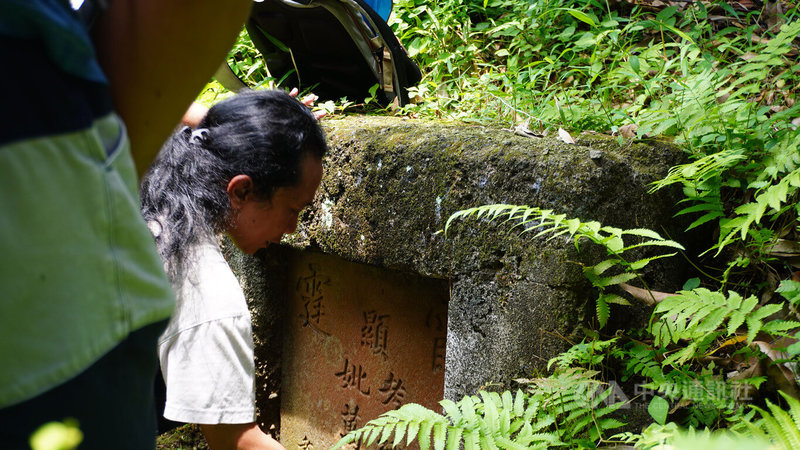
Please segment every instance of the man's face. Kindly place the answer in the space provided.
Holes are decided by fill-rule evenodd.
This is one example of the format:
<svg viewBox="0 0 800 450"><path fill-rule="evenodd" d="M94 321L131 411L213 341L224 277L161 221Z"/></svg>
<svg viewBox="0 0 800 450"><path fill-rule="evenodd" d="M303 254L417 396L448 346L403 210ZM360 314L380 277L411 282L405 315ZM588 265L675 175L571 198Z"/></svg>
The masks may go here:
<svg viewBox="0 0 800 450"><path fill-rule="evenodd" d="M227 231L236 246L245 253L252 254L272 243L279 243L283 235L295 232L299 214L305 207L311 203L320 184L322 175L322 161L309 153L301 164L301 178L299 183L294 186L277 188L274 192L271 199L266 201L257 199L251 192L245 195L244 200L238 204L238 208L234 207L232 222Z"/></svg>

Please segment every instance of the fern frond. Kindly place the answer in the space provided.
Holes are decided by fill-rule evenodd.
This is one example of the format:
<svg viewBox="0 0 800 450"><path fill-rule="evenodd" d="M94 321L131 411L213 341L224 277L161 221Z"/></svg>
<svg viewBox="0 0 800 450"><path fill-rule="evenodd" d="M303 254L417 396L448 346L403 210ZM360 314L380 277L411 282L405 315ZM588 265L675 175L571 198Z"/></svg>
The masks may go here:
<svg viewBox="0 0 800 450"><path fill-rule="evenodd" d="M742 324L746 324L748 329L747 343L751 343L759 332L786 333L797 328L800 323L785 321L772 322L764 329L763 319L781 310L783 304L772 304L757 308L759 302L754 295L744 299L736 292L730 292L727 297L722 292L713 292L702 287L689 291L681 291L678 295L667 298L656 306L653 314L654 320L650 330L654 335L656 346L665 347L669 342L676 343L680 340L701 341L710 344L716 335L732 336ZM706 351L706 345L698 346L698 351ZM727 320L727 327L722 327Z"/></svg>
<svg viewBox="0 0 800 450"><path fill-rule="evenodd" d="M756 422L749 425L752 430L757 432L779 446L783 449L795 449L800 448L800 403L799 401L781 392L780 393L791 407L788 412L767 400L768 412L756 406L751 407L760 413L761 419Z"/></svg>
<svg viewBox="0 0 800 450"><path fill-rule="evenodd" d="M405 440L407 446L416 440L421 450L470 449L506 449L517 450L535 448L546 448L599 439L606 431L623 425L618 421L603 418L623 404L603 405L611 389L599 392L597 388L599 383L593 379L597 372L569 368L545 379L534 380L542 385L533 384L528 392L518 390L514 393L507 391L501 393L482 391L476 396L466 396L458 402L444 400L440 402L445 415L437 413L417 404L407 404L370 421L361 428L349 433L336 444L334 450L350 443L359 442L365 445L382 444L399 445Z"/></svg>

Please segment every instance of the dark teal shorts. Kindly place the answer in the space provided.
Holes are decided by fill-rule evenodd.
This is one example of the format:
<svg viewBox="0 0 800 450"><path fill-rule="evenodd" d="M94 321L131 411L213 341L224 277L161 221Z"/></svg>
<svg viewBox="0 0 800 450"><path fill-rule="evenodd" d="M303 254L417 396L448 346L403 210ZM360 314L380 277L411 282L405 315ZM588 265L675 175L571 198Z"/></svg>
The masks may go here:
<svg viewBox="0 0 800 450"><path fill-rule="evenodd" d="M84 436L80 449L101 450L151 450L155 448L156 418L153 391L153 378L159 368L156 349L157 340L169 321L162 321L137 330L93 365L73 379L28 401L0 410L0 448L6 450L29 449L29 436L42 424L49 421L62 421L67 418L76 419Z"/></svg>

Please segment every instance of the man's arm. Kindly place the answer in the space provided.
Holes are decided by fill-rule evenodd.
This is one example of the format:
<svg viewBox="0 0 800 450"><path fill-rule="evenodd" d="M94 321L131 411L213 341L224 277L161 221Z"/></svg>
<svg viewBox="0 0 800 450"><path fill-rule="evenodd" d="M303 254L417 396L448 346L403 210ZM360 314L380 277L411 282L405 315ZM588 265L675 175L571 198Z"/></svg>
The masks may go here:
<svg viewBox="0 0 800 450"><path fill-rule="evenodd" d="M181 119L182 115L225 57L249 13L252 0L113 0L109 9L99 19L94 29L94 40L99 60L109 79L115 108L125 122L130 137L133 155L139 174L144 173L166 139Z"/></svg>
<svg viewBox="0 0 800 450"><path fill-rule="evenodd" d="M230 424L200 425L202 431L211 450L285 450L285 448L270 436L262 431L255 422L247 424Z"/></svg>

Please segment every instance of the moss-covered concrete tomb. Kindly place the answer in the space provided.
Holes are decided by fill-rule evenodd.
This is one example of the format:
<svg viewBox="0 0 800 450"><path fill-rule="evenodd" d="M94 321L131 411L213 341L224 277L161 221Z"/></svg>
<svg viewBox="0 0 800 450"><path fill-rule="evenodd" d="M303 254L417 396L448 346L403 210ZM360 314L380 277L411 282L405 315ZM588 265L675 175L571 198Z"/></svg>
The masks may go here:
<svg viewBox="0 0 800 450"><path fill-rule="evenodd" d="M579 263L601 256L591 250L577 254L571 239L536 239L510 231L509 227L481 222L460 222L445 236L439 232L454 211L484 204L501 203L532 205L622 228L648 227L676 238L673 220L676 197L666 190L648 195L651 184L681 160L680 152L659 143L619 143L613 138L581 134L572 145L555 139L520 136L509 130L396 118L354 116L324 120L331 150L324 163L326 171L314 205L303 215L298 233L254 258L246 258L229 248L226 254L243 282L253 316L256 347L258 402L262 425L281 426L282 442L289 448L326 448L348 430L361 425L383 411L411 401L434 407L442 396L455 400L488 384L513 388L514 378L529 377L545 369L547 360L566 348L583 323L592 320L595 294L584 278ZM681 268L664 266L649 275L652 286L668 289ZM635 308L612 316L624 323L636 314Z"/></svg>

